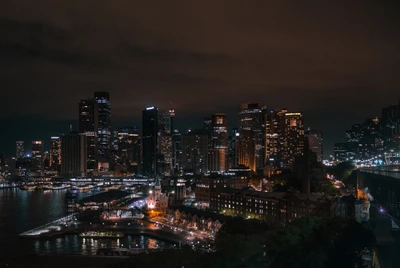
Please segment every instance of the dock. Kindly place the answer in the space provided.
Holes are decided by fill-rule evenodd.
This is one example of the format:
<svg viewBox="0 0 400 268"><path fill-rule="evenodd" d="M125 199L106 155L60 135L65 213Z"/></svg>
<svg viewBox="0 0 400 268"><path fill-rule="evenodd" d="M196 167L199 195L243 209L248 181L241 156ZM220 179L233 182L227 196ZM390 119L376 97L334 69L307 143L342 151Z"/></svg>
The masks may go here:
<svg viewBox="0 0 400 268"><path fill-rule="evenodd" d="M46 224L27 231L23 233L20 234L19 237L24 238L37 238L49 236L53 236L63 234L67 229L69 221L70 223L74 218L75 214L70 214L72 215L67 216Z"/></svg>

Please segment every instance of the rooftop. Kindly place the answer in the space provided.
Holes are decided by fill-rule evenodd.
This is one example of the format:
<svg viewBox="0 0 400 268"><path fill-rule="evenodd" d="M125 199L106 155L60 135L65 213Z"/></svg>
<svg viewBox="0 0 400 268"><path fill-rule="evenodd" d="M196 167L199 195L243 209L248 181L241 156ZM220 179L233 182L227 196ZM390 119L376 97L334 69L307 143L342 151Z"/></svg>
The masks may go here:
<svg viewBox="0 0 400 268"><path fill-rule="evenodd" d="M116 190L109 190L109 191L101 193L87 197L81 199L80 201L84 203L92 203L90 202L99 203L108 203L114 200L117 200L127 196L131 194L129 193L124 191Z"/></svg>

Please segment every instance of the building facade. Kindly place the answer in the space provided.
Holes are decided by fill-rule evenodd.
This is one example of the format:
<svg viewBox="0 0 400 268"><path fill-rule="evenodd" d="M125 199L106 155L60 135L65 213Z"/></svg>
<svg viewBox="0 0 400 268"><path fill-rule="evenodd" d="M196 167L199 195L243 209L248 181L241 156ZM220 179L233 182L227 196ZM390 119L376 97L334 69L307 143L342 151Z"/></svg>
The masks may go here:
<svg viewBox="0 0 400 268"><path fill-rule="evenodd" d="M83 177L87 175L87 139L85 134L74 132L66 134L61 137L61 157L62 161L61 168L61 176L68 178L75 177Z"/></svg>
<svg viewBox="0 0 400 268"><path fill-rule="evenodd" d="M155 176L157 169L157 163L158 141L158 107L149 107L142 111L142 162L143 160L142 167L142 171L144 175L151 176Z"/></svg>
<svg viewBox="0 0 400 268"><path fill-rule="evenodd" d="M208 172L208 135L204 131L198 130L192 130L182 136L182 167L183 173L199 175L200 174Z"/></svg>
<svg viewBox="0 0 400 268"><path fill-rule="evenodd" d="M321 131L310 129L308 129L305 134L306 138L307 138L310 151L311 151L316 154L318 163L323 161L323 135Z"/></svg>
<svg viewBox="0 0 400 268"><path fill-rule="evenodd" d="M18 160L22 160L24 157L24 141L16 141L16 159Z"/></svg>
<svg viewBox="0 0 400 268"><path fill-rule="evenodd" d="M255 142L256 144L255 136L255 132L251 130L247 130L243 129L238 134L236 145L237 153L238 164L243 165L249 168L253 171L256 171L257 168L256 163L256 152L255 147L256 149Z"/></svg>
<svg viewBox="0 0 400 268"><path fill-rule="evenodd" d="M36 141L32 141L32 153L31 151L32 158L32 165L33 171L41 173L44 172L44 156L45 158L44 149L44 142L41 140L34 140Z"/></svg>
<svg viewBox="0 0 400 268"><path fill-rule="evenodd" d="M96 100L92 99L86 100L81 100L79 104L79 132L87 136L87 141L87 172L91 173L96 171L98 167L97 161L98 155L98 125L99 121L98 116L98 105Z"/></svg>
<svg viewBox="0 0 400 268"><path fill-rule="evenodd" d="M61 138L58 136L52 136L50 140L50 148L49 157L50 159L49 164L52 170L55 171L59 171L61 164Z"/></svg>
<svg viewBox="0 0 400 268"><path fill-rule="evenodd" d="M95 101L97 102L98 116L98 128L97 132L98 136L98 153L99 157L101 157L103 161L107 162L110 157L111 151L112 134L111 123L111 109L110 96L108 92L95 92Z"/></svg>
<svg viewBox="0 0 400 268"><path fill-rule="evenodd" d="M243 130L249 130L254 132L255 148L255 152L256 156L255 160L257 169L263 169L265 162L265 113L266 107L262 107L259 103L248 103L240 105L240 111L238 115L239 121L238 129L240 134Z"/></svg>
<svg viewBox="0 0 400 268"><path fill-rule="evenodd" d="M210 172L222 173L228 170L228 123L226 114L217 113L219 114L213 114L212 117L211 128L212 132L211 137L211 144L208 156L208 168Z"/></svg>

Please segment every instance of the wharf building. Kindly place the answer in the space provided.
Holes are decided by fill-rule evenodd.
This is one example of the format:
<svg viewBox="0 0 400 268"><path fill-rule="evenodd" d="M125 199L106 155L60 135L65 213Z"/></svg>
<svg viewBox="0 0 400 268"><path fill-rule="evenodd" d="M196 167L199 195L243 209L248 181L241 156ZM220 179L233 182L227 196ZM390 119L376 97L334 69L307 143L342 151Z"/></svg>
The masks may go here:
<svg viewBox="0 0 400 268"><path fill-rule="evenodd" d="M298 194L271 192L260 192L252 190L227 188L222 191L211 191L210 205L210 209L225 215L242 217L248 219L253 218L269 222L278 226L285 226L295 219L310 215L327 218L333 217L337 215L337 209L338 197L326 196L322 194Z"/></svg>
<svg viewBox="0 0 400 268"><path fill-rule="evenodd" d="M34 140L36 141L32 141L32 153L31 151L32 159L32 167L33 171L42 174L44 171L44 156L45 158L44 149L44 144L42 140Z"/></svg>
<svg viewBox="0 0 400 268"><path fill-rule="evenodd" d="M186 134L182 135L182 161L181 165L182 165L183 174L194 175L198 175L208 172L208 134L201 130L189 130Z"/></svg>
<svg viewBox="0 0 400 268"><path fill-rule="evenodd" d="M249 153L246 154L254 154L251 152L255 151L255 169L252 168L252 170L263 169L265 162L265 113L266 107L261 106L259 103L247 103L240 106L240 111L238 117L239 121L238 130L240 135L245 137L246 133L254 139L254 149L248 147ZM253 132L251 135L249 131Z"/></svg>
<svg viewBox="0 0 400 268"><path fill-rule="evenodd" d="M62 161L61 168L61 176L66 178L79 177L83 177L87 175L87 138L85 134L74 132L66 134L61 137L61 157Z"/></svg>
<svg viewBox="0 0 400 268"><path fill-rule="evenodd" d="M99 124L98 116L98 105L96 100L92 99L86 100L81 100L79 104L79 132L87 137L87 150L86 148L87 156L86 155L87 163L87 169L88 173L92 173L97 171L98 167L98 122Z"/></svg>
<svg viewBox="0 0 400 268"><path fill-rule="evenodd" d="M100 162L98 166L102 169L109 169L109 163L111 156L112 131L111 126L111 109L110 96L108 92L95 92L95 101L97 102L98 118L98 122L97 126L98 128L97 132L98 136L98 155Z"/></svg>
<svg viewBox="0 0 400 268"><path fill-rule="evenodd" d="M209 172L214 173L222 173L227 171L228 167L228 123L227 119L226 114L217 113L212 115L211 128L211 145L208 154L208 168Z"/></svg>
<svg viewBox="0 0 400 268"><path fill-rule="evenodd" d="M16 159L18 160L22 160L24 157L24 141L16 141Z"/></svg>
<svg viewBox="0 0 400 268"><path fill-rule="evenodd" d="M142 171L143 175L150 176L155 176L157 171L157 164L158 142L158 107L148 107L142 111L142 162L143 160L142 167Z"/></svg>

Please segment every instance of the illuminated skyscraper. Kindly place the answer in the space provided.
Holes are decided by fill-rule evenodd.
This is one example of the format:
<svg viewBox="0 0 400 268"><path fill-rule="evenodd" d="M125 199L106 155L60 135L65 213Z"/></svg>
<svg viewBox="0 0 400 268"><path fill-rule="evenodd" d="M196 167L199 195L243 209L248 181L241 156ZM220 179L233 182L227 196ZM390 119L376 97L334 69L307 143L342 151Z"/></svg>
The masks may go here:
<svg viewBox="0 0 400 268"><path fill-rule="evenodd" d="M212 130L211 147L209 150L208 161L208 168L210 172L217 172L219 173L227 171L228 167L228 123L227 119L226 114L212 114L212 121L211 126Z"/></svg>
<svg viewBox="0 0 400 268"><path fill-rule="evenodd" d="M255 136L255 132L251 130L243 129L238 134L236 143L238 164L243 165L251 169L252 171L256 171L257 167L256 166L256 147L255 145L256 141Z"/></svg>
<svg viewBox="0 0 400 268"><path fill-rule="evenodd" d="M61 137L61 157L62 161L61 168L61 176L64 176L66 178L77 177L81 177L86 176L87 172L87 151L87 143L86 145L87 138L85 134L73 132L66 134Z"/></svg>
<svg viewBox="0 0 400 268"><path fill-rule="evenodd" d="M94 172L97 168L98 143L98 125L99 121L98 114L98 108L97 101L93 99L87 100L81 100L79 104L79 132L87 136L87 172Z"/></svg>
<svg viewBox="0 0 400 268"><path fill-rule="evenodd" d="M102 160L105 161L109 160L111 149L112 136L111 123L111 110L110 97L108 92L95 92L95 101L97 102L98 112L98 152L99 156L103 158Z"/></svg>
<svg viewBox="0 0 400 268"><path fill-rule="evenodd" d="M247 103L241 105L239 115L239 134L243 130L250 130L254 132L255 145L256 159L256 168L263 168L265 163L265 118L264 113L266 108L261 106L259 103Z"/></svg>
<svg viewBox="0 0 400 268"><path fill-rule="evenodd" d="M239 136L239 134L238 129L234 128L234 130L233 128L231 134L229 137L228 159L229 163L229 168L233 168L237 166L238 164L237 145L237 140Z"/></svg>
<svg viewBox="0 0 400 268"><path fill-rule="evenodd" d="M301 156L304 152L304 128L303 113L297 112L291 113L287 112L285 115L285 124L284 155L283 153L284 160L284 164L288 167L292 167L296 156Z"/></svg>
<svg viewBox="0 0 400 268"><path fill-rule="evenodd" d="M43 172L44 170L44 145L43 141L39 140L35 140L37 141L32 141L32 165L35 171L39 172Z"/></svg>
<svg viewBox="0 0 400 268"><path fill-rule="evenodd" d="M173 136L169 133L164 132L160 132L158 135L158 154L162 157L162 161L159 162L163 166L159 168L160 174L162 174L167 176L170 175L173 170Z"/></svg>
<svg viewBox="0 0 400 268"><path fill-rule="evenodd" d="M49 163L51 168L55 171L58 171L61 164L61 141L60 137L56 136L52 136L50 140L50 148L49 155L50 159Z"/></svg>
<svg viewBox="0 0 400 268"><path fill-rule="evenodd" d="M173 109L169 109L169 110L162 112L159 118L159 132L167 133L171 135L174 129L174 124L175 110Z"/></svg>
<svg viewBox="0 0 400 268"><path fill-rule="evenodd" d="M149 107L142 111L142 162L143 160L142 170L143 174L149 176L155 176L157 169L157 156L158 148L157 150L158 132L158 107Z"/></svg>
<svg viewBox="0 0 400 268"><path fill-rule="evenodd" d="M192 173L196 175L199 175L208 171L207 165L208 161L208 135L203 131L193 130L195 131L190 131L182 136L182 169L184 173Z"/></svg>
<svg viewBox="0 0 400 268"><path fill-rule="evenodd" d="M309 150L315 153L317 158L318 163L323 161L323 145L322 143L323 139L323 135L321 131L310 129L308 129L305 134L308 140Z"/></svg>
<svg viewBox="0 0 400 268"><path fill-rule="evenodd" d="M125 165L128 172L137 174L139 170L141 150L140 141L139 131L137 127L133 126L134 127L124 127L119 129L117 136L118 145L117 146L118 149L117 154L120 161Z"/></svg>
<svg viewBox="0 0 400 268"><path fill-rule="evenodd" d="M266 161L273 163L278 166L283 166L283 156L285 136L285 113L288 111L285 109L269 109L265 114L265 151Z"/></svg>
<svg viewBox="0 0 400 268"><path fill-rule="evenodd" d="M22 141L16 141L16 159L19 160L23 159L24 155L24 142Z"/></svg>
<svg viewBox="0 0 400 268"><path fill-rule="evenodd" d="M181 169L182 151L182 145L181 143L182 139L180 131L175 129L172 136L173 144L173 170L179 174L181 173Z"/></svg>

